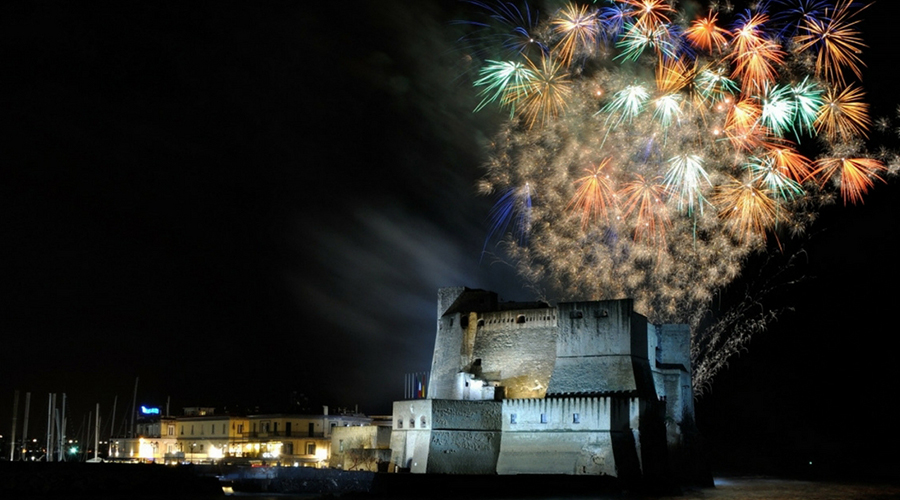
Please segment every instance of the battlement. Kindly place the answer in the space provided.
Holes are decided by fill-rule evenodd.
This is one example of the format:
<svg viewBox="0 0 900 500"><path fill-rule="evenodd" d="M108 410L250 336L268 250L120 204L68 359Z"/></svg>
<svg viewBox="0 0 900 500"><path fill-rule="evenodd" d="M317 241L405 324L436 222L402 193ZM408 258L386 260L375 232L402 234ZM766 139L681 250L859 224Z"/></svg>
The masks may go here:
<svg viewBox="0 0 900 500"><path fill-rule="evenodd" d="M557 315L555 309L547 308L533 310L510 310L494 312L487 312L479 314L477 326L480 328L490 329L505 328L555 328L557 325Z"/></svg>

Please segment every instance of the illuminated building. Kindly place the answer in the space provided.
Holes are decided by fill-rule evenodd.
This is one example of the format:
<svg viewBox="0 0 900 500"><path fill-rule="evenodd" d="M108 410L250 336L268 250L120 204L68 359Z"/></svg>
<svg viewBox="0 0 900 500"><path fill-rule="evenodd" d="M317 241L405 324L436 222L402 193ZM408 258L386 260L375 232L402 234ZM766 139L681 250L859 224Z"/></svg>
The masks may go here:
<svg viewBox="0 0 900 500"><path fill-rule="evenodd" d="M216 461L226 457L242 457L249 434L249 419L243 416L223 415L215 415L211 408L201 414L186 411L189 415L176 418L176 438L177 458L190 463L200 463Z"/></svg>
<svg viewBox="0 0 900 500"><path fill-rule="evenodd" d="M137 460L151 462L160 461L172 456L177 452L175 430L176 418L167 416L162 416L158 413L143 413L135 423L135 432L133 437L126 437L112 438L109 443L108 458L114 460Z"/></svg>
<svg viewBox="0 0 900 500"><path fill-rule="evenodd" d="M249 416L250 429L243 447L242 456L265 462L296 466L319 467L327 467L330 457L332 432L337 428L368 425L372 419L358 414L347 414L329 415L327 407L323 407L323 415L303 415L285 414L253 415Z"/></svg>
<svg viewBox="0 0 900 500"><path fill-rule="evenodd" d="M407 468L413 473L490 474L569 474L606 475L629 479L659 478L692 461L696 433L694 425L690 362L690 331L686 325L654 325L633 310L632 300L569 302L551 306L545 303L504 303L492 292L461 287L440 289L438 297L439 319L427 399L394 402L391 462L395 468Z"/></svg>
<svg viewBox="0 0 900 500"><path fill-rule="evenodd" d="M373 416L371 425L360 426L343 426L333 428L330 443L331 448L329 466L337 469L363 471L386 471L391 458L391 415L385 416Z"/></svg>

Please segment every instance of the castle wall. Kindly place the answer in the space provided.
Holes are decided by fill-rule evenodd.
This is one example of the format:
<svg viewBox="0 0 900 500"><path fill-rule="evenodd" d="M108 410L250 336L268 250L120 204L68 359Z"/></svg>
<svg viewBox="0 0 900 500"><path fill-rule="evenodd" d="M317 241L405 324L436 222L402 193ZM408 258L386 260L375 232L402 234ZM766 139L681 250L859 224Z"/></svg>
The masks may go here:
<svg viewBox="0 0 900 500"><path fill-rule="evenodd" d="M435 399L465 399L464 388L459 385L458 373L462 371L473 372L477 378L499 383L503 387L507 398L541 397L545 395L555 361L557 322L557 314L555 308L543 308L497 311L466 311L466 307L480 307L483 303L469 301L464 295L457 298L447 314L439 318L429 388L428 397ZM481 366L475 367L476 360L481 360Z"/></svg>
<svg viewBox="0 0 900 500"><path fill-rule="evenodd" d="M391 461L394 466L408 468L414 473L475 474L495 474L500 445L501 403L492 401L429 400L394 401L393 421L391 439Z"/></svg>
<svg viewBox="0 0 900 500"><path fill-rule="evenodd" d="M628 398L595 397L503 400L503 434L497 466L497 474L559 474L618 475L617 454L622 463L634 467L637 452L630 428L635 401Z"/></svg>
<svg viewBox="0 0 900 500"><path fill-rule="evenodd" d="M497 381L505 390L505 398L544 397L554 365L557 324L557 315L554 309L534 309L532 310L513 310L479 314L474 344L473 359L481 359L481 376L486 380Z"/></svg>
<svg viewBox="0 0 900 500"><path fill-rule="evenodd" d="M559 331L557 340L555 365L547 393L551 395L582 394L620 392L639 392L645 395L653 394L653 384L648 358L648 339L646 318L632 311L632 300L611 300L606 301L560 303L558 307Z"/></svg>

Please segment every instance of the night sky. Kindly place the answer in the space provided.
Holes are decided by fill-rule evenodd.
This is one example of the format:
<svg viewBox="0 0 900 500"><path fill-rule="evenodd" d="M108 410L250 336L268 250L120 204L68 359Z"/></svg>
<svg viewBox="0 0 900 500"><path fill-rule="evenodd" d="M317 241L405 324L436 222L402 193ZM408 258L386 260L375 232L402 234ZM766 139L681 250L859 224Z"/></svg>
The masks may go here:
<svg viewBox="0 0 900 500"><path fill-rule="evenodd" d="M482 251L492 199L475 195L485 146L503 116L488 110L473 114L478 99L470 84L474 62L456 41L464 28L451 22L471 16L471 5L433 1L265 2L239 7L227 2L73 4L57 2L7 2L0 7L2 133L0 139L3 260L0 366L0 434L9 434L13 389L32 392L32 435L43 432L47 392L67 392L74 426L99 402L105 415L117 394L122 414L140 377L138 404L194 406L278 408L300 393L315 403L383 414L403 395L403 373L429 369L434 336L437 287L462 285L495 290L506 300L532 300L511 266ZM794 270L806 280L773 297L769 307L792 307L776 325L759 335L698 403L700 427L719 457L784 457L789 463L849 456L865 464L892 455L900 441L892 428L898 270L898 186L895 179L868 196L863 207L827 206L804 244L806 260ZM896 119L896 29L889 24L899 7L883 0L864 11L864 84L874 116ZM751 283L758 256L722 300ZM894 138L873 131L870 142L897 146ZM756 465L750 458L735 467Z"/></svg>

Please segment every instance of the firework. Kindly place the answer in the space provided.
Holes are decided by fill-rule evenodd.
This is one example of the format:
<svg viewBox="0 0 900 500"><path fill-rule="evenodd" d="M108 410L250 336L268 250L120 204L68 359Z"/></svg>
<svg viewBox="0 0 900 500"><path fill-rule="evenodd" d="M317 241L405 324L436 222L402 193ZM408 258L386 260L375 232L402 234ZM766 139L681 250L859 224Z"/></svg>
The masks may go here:
<svg viewBox="0 0 900 500"><path fill-rule="evenodd" d="M591 222L599 217L608 220L608 212L615 202L615 194L611 179L603 170L609 163L610 159L606 158L597 167L585 169L586 175L575 181L576 193L568 207L573 208L581 213L581 222L583 230L587 228Z"/></svg>
<svg viewBox="0 0 900 500"><path fill-rule="evenodd" d="M817 132L824 133L828 140L832 141L839 140L850 140L859 135L865 136L866 131L871 124L868 114L868 105L863 101L864 93L860 88L851 85L845 88L831 87L823 97L818 116L814 123Z"/></svg>
<svg viewBox="0 0 900 500"><path fill-rule="evenodd" d="M848 201L855 204L862 202L862 197L874 184L874 180L884 181L879 173L887 170L880 161L868 158L825 158L816 162L817 169L810 174L820 176L823 184L829 180L834 180L839 184L842 197L845 205Z"/></svg>
<svg viewBox="0 0 900 500"><path fill-rule="evenodd" d="M479 71L481 78L475 81L473 85L486 87L478 94L484 98L474 110L479 111L491 102L497 102L510 107L511 118L515 113L515 102L526 96L532 81L536 79L535 73L519 62L513 61L488 61L486 66Z"/></svg>
<svg viewBox="0 0 900 500"><path fill-rule="evenodd" d="M707 17L693 21L690 27L685 31L685 35L692 45L707 52L711 52L714 50L721 52L727 42L726 35L728 31L722 28L717 25L717 14L712 12Z"/></svg>
<svg viewBox="0 0 900 500"><path fill-rule="evenodd" d="M776 203L768 190L759 187L752 181L747 181L731 178L721 186L714 197L714 201L720 208L720 215L729 231L743 242L751 241L755 237L763 237L766 230L772 226L776 219Z"/></svg>
<svg viewBox="0 0 900 500"><path fill-rule="evenodd" d="M546 50L513 58L490 58L476 82L480 93L479 110L492 102L514 114L492 145L482 186L497 195L491 233L508 233L504 246L524 277L558 299L633 297L636 308L654 322L686 322L696 326L716 293L738 276L743 260L770 242L801 233L833 191L839 192L845 203L857 203L889 170L862 149L862 142L871 123L858 77L860 43L855 9L848 1L778 0L756 3L755 10L732 12L722 4L699 19L686 19L665 0L617 0L595 7L572 4L534 28ZM802 141L805 153L821 157L814 162L796 149ZM775 16L766 11L767 4L778 8Z"/></svg>
<svg viewBox="0 0 900 500"><path fill-rule="evenodd" d="M860 79L862 78L860 67L863 63L858 55L865 46L861 39L860 34L855 28L860 20L851 20L856 13L849 10L852 4L850 0L841 0L837 6L830 12L826 9L826 18L822 20L811 16L805 17L802 26L802 33L795 38L799 51L813 49L817 50L816 76L822 76L827 82L844 84L844 76L840 68L847 67Z"/></svg>
<svg viewBox="0 0 900 500"><path fill-rule="evenodd" d="M634 241L649 241L659 245L664 245L666 231L670 224L668 209L664 203L666 192L662 177L646 178L639 174L635 174L635 179L623 186L622 193L626 198L625 205L625 218L633 214L636 216L634 227Z"/></svg>
<svg viewBox="0 0 900 500"><path fill-rule="evenodd" d="M528 79L523 85L515 90L514 94L521 103L528 127L532 127L539 121L544 124L564 110L566 106L570 92L570 83L568 74L562 66L561 62L548 56L542 56L540 60L541 65L537 66L530 59L526 59L532 78Z"/></svg>
<svg viewBox="0 0 900 500"><path fill-rule="evenodd" d="M571 5L560 11L559 18L553 20L552 24L556 33L562 36L555 48L559 54L559 58L564 66L569 66L573 56L578 49L590 49L595 44L598 34L598 26L595 13L588 13L588 6L579 6Z"/></svg>

